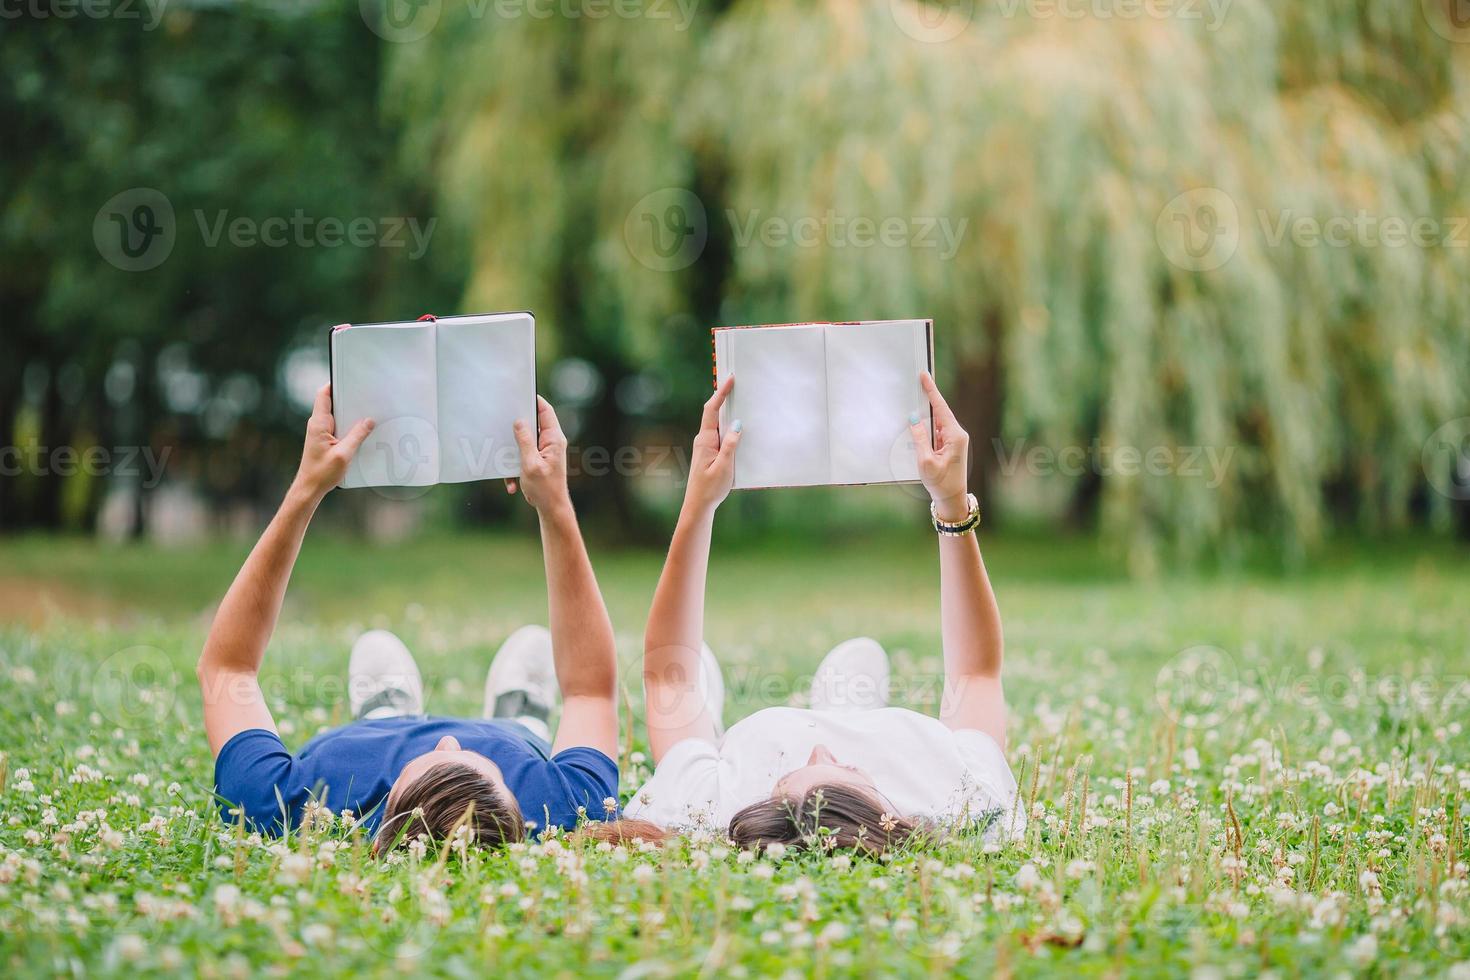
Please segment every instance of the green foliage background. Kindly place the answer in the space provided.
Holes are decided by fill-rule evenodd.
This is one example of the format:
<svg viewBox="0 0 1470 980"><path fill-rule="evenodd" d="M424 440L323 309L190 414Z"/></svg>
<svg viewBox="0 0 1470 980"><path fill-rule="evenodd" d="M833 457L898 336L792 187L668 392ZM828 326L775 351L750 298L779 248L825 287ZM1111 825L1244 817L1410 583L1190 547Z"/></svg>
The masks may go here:
<svg viewBox="0 0 1470 980"><path fill-rule="evenodd" d="M1221 486L1171 475L1047 475L1034 480L1061 512L1101 530L1143 570L1163 557L1229 553L1262 540L1290 557L1337 529L1450 528L1458 502L1429 488L1456 463L1452 452L1426 453L1426 441L1444 422L1470 415L1470 34L1439 0L1390 4L1305 0L1173 7L1174 15L1098 16L1093 5L1052 6L1018 0L915 5L912 0L531 7L441 0L425 37L385 42L373 6L326 3L292 13L255 4L174 5L152 33L115 23L52 20L5 32L5 110L19 121L23 150L4 162L7 196L0 276L24 355L8 364L3 422L14 432L38 411L42 438L105 428L102 408L57 408L47 437L44 393L28 408L19 381L27 363L81 364L93 402L122 337L143 370L180 339L212 382L241 370L260 381L263 407L225 437L192 433L189 419L144 402L138 425L190 449L187 465L220 499L269 497L270 473L288 468L296 419L279 395L278 358L336 320L413 315L425 309L532 308L538 312L547 369L570 356L589 362L602 384L574 412L578 439L590 446L684 441L693 407L706 391L709 327L715 323L933 315L941 376L976 439L976 486L1002 510L1001 444L1213 448L1232 454ZM287 214L293 206L349 216L412 213L441 219L425 262L380 249L316 253L180 246L160 269L118 273L101 263L86 234L94 209L116 189L155 185L187 205ZM1167 208L1180 194L1223 194L1236 214L1234 252L1218 268L1171 261ZM812 246L748 233L765 221L941 222L958 233L953 254L912 242L899 247L855 245L851 232ZM1427 248L1353 236L1340 247L1277 233L1294 219L1436 221L1441 239ZM650 260L643 212L694 200L700 237L689 261L669 270ZM584 502L632 527L647 521L647 507L630 480L582 482ZM38 487L12 489L6 523L48 523L33 503L47 497ZM203 461L272 454L280 462L252 479ZM631 380L651 381L661 397L631 411L617 395Z"/></svg>

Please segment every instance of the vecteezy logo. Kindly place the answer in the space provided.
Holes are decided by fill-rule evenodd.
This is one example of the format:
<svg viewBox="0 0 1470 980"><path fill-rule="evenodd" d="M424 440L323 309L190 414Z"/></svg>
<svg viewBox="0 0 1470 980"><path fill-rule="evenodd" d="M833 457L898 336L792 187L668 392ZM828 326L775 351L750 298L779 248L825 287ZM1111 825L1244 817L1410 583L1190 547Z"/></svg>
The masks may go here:
<svg viewBox="0 0 1470 980"><path fill-rule="evenodd" d="M1180 194L1165 205L1156 222L1156 239L1163 254L1173 264L1190 271L1205 272L1220 268L1233 256L1239 244L1240 234L1239 211L1234 201L1221 189L1203 186Z"/></svg>
<svg viewBox="0 0 1470 980"><path fill-rule="evenodd" d="M1447 40L1458 43L1470 43L1470 0L1421 0L1422 12L1431 29Z"/></svg>
<svg viewBox="0 0 1470 980"><path fill-rule="evenodd" d="M361 16L369 29L385 40L396 43L407 43L425 38L437 25L442 11L442 0L359 0Z"/></svg>
<svg viewBox="0 0 1470 980"><path fill-rule="evenodd" d="M417 435L411 432L400 435L395 446L379 442L374 448L380 451L390 478L396 483L412 483L422 467L426 468L431 461L430 457L424 450ZM404 465L401 473L399 467L399 463Z"/></svg>
<svg viewBox="0 0 1470 980"><path fill-rule="evenodd" d="M1430 484L1438 493L1452 500L1470 500L1470 417L1461 417L1446 423L1436 430L1425 442L1422 450L1421 463Z"/></svg>
<svg viewBox="0 0 1470 980"><path fill-rule="evenodd" d="M438 429L426 419L406 415L379 421L349 465L349 473L356 485L369 487L378 495L391 500L413 499L424 495L437 483L441 465Z"/></svg>
<svg viewBox="0 0 1470 980"><path fill-rule="evenodd" d="M1167 717L1184 728L1211 728L1218 725L1239 708L1241 700L1241 687L1236 663L1230 655L1220 648L1211 646L1194 646L1178 652L1156 674L1156 700Z"/></svg>
<svg viewBox="0 0 1470 980"><path fill-rule="evenodd" d="M707 217L702 201L687 189L669 187L653 192L640 199L629 212L624 225L625 244L636 261L654 271L676 271L687 267L697 260L703 251L708 237Z"/></svg>
<svg viewBox="0 0 1470 980"><path fill-rule="evenodd" d="M168 198L156 189L139 187L124 191L109 199L95 215L93 229L94 243L102 257L113 266L124 271L146 271L157 267L167 259L175 244L176 226L173 208Z"/></svg>
<svg viewBox="0 0 1470 980"><path fill-rule="evenodd" d="M915 40L926 43L942 43L953 39L963 32L973 19L975 0L939 0L933 3L922 0L890 0L889 4L891 16L901 31Z"/></svg>
<svg viewBox="0 0 1470 980"><path fill-rule="evenodd" d="M164 651L151 646L139 645L116 651L99 661L79 655L57 657L51 665L57 698L77 701L88 711L94 711L109 725L131 730L155 728L171 718L183 674Z"/></svg>
<svg viewBox="0 0 1470 980"><path fill-rule="evenodd" d="M897 433L890 441L888 455L888 475L906 496L927 503L930 499L930 494L921 481L918 466L918 459L911 432L906 419L901 419L896 423ZM920 414L932 445L934 435L928 407L923 405Z"/></svg>

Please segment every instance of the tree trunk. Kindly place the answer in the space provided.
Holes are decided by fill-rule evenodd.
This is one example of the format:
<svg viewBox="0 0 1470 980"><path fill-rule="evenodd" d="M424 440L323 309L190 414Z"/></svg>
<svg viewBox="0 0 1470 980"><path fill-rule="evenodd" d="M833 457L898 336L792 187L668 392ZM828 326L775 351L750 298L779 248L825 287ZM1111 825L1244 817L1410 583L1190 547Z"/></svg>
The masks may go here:
<svg viewBox="0 0 1470 980"><path fill-rule="evenodd" d="M988 524L996 514L993 493L998 465L997 443L1001 437L1004 405L1003 322L998 311L990 310L984 316L985 349L980 354L961 360L953 388L947 395L947 400L970 437L970 487L981 503Z"/></svg>

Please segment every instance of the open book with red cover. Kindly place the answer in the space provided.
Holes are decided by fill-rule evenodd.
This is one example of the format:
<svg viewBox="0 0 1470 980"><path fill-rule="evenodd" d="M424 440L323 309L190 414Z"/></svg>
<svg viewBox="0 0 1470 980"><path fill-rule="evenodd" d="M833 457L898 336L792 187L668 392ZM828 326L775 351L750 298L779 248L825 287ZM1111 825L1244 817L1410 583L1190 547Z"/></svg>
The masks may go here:
<svg viewBox="0 0 1470 980"><path fill-rule="evenodd" d="M333 411L337 433L345 433L361 418L372 418L376 426L357 453L341 486L347 487L417 486L519 476L520 460L512 426L517 418L534 425L537 415L535 380L535 319L529 311L425 318L411 321L338 325L330 330L330 350Z"/></svg>
<svg viewBox="0 0 1470 980"><path fill-rule="evenodd" d="M918 376L933 367L932 319L814 323L713 328L715 386L733 373L737 383L721 409L720 426L722 437L737 418L742 422L741 442L735 465L735 488L915 482L920 478L909 432L909 418L916 413L932 433L932 417Z"/></svg>

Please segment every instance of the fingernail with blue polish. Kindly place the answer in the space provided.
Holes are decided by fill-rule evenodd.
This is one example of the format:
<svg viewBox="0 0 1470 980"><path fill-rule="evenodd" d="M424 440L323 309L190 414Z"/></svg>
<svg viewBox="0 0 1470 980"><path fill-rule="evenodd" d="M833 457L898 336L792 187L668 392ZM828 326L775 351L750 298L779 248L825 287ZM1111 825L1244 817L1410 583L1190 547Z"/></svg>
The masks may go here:
<svg viewBox="0 0 1470 980"><path fill-rule="evenodd" d="M736 419L733 423L732 428L734 432L738 433L742 431L743 425L742 420Z"/></svg>
<svg viewBox="0 0 1470 980"><path fill-rule="evenodd" d="M916 411L909 414L909 425L915 425L919 424L920 418L919 414Z"/></svg>

